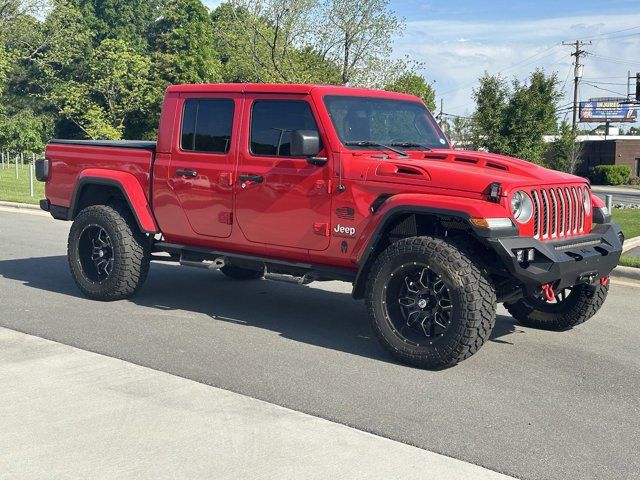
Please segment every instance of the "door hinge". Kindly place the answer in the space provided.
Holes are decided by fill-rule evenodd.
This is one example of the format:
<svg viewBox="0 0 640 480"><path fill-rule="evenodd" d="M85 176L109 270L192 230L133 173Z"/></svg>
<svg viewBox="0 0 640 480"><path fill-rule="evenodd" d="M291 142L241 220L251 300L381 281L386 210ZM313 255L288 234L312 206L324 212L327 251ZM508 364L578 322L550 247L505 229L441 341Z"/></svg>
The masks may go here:
<svg viewBox="0 0 640 480"><path fill-rule="evenodd" d="M233 213L231 212L220 212L218 218L219 222L223 224L232 225L233 223Z"/></svg>
<svg viewBox="0 0 640 480"><path fill-rule="evenodd" d="M315 222L313 226L315 234L327 237L331 236L330 235L330 231L329 224L325 222Z"/></svg>

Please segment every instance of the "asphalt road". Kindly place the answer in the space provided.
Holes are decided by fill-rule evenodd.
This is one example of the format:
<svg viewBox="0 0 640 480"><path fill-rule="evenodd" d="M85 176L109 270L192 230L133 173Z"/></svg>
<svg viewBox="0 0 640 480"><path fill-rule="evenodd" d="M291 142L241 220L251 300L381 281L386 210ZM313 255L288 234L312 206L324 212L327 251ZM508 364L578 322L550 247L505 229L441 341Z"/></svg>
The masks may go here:
<svg viewBox="0 0 640 480"><path fill-rule="evenodd" d="M623 204L627 205L632 204L640 204L640 190L637 190L624 187L592 186L593 192L604 201L606 201L606 195L609 194L613 195L613 204Z"/></svg>
<svg viewBox="0 0 640 480"><path fill-rule="evenodd" d="M160 264L153 265L147 284L133 300L98 304L80 296L68 272L65 255L68 224L37 216L0 212L0 325L209 384L331 420L526 479L637 478L640 467L640 356L639 287L615 284L602 311L585 325L565 333L544 332L520 327L502 311L491 339L476 355L453 368L438 372L421 371L394 363L371 336L363 303L351 300L348 285L337 283L316 284L306 287L265 281L233 282L215 273Z"/></svg>

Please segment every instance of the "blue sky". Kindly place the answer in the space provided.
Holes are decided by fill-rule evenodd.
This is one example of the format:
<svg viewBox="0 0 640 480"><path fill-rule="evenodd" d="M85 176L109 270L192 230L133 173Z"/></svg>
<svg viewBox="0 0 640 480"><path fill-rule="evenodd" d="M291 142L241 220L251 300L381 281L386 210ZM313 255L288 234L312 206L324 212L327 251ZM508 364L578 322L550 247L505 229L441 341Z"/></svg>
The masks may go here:
<svg viewBox="0 0 640 480"><path fill-rule="evenodd" d="M473 112L472 90L483 71L524 79L536 67L544 68L546 72L556 71L562 83L568 78L565 89L568 94L562 104L571 102L572 48L560 45L563 41L592 40L593 45L584 48L591 53L584 60L584 81L580 93L581 100L599 96L614 96L618 93L626 94L626 71L640 72L640 0L520 0L471 0L448 1L390 0L390 7L407 22L403 35L396 38L394 44L394 57L402 57L406 55L425 64L422 74L434 84L438 99L443 98L445 112L462 115ZM220 0L210 0L204 2L213 8ZM600 89L588 84L596 84Z"/></svg>

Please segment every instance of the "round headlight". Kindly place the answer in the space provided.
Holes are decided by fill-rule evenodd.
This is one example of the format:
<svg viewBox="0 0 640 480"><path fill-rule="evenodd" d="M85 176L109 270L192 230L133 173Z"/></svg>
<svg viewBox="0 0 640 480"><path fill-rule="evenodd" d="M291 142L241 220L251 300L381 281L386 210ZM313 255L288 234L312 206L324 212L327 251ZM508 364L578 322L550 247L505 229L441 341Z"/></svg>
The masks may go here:
<svg viewBox="0 0 640 480"><path fill-rule="evenodd" d="M511 199L511 203L512 215L518 222L523 223L527 223L531 218L533 214L533 203L530 197L523 191L518 191L513 194Z"/></svg>
<svg viewBox="0 0 640 480"><path fill-rule="evenodd" d="M583 201L584 209L586 214L591 214L591 208L590 191L586 188L584 188L583 193Z"/></svg>

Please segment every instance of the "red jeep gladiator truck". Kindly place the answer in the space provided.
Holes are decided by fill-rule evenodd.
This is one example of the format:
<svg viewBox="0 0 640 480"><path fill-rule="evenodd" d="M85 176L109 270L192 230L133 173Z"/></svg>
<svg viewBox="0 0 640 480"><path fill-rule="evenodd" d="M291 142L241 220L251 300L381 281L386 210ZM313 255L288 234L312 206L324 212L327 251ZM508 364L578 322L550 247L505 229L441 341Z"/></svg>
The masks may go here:
<svg viewBox="0 0 640 480"><path fill-rule="evenodd" d="M36 166L38 179L46 182L46 197L40 205L56 219L73 221L68 240L68 261L79 290L94 300L119 300L134 294L143 284L153 259L218 270L234 280L287 279L301 283L336 279L353 283L353 297L365 299L372 326L382 344L399 360L418 367L436 369L451 366L475 353L491 335L498 301L523 325L553 330L566 330L592 317L604 303L609 287L608 276L620 257L623 235L600 199L592 194L587 180L513 158L484 152L454 150L426 107L417 97L377 90L305 85L206 84L170 86L166 92L156 142L52 140Z"/></svg>

